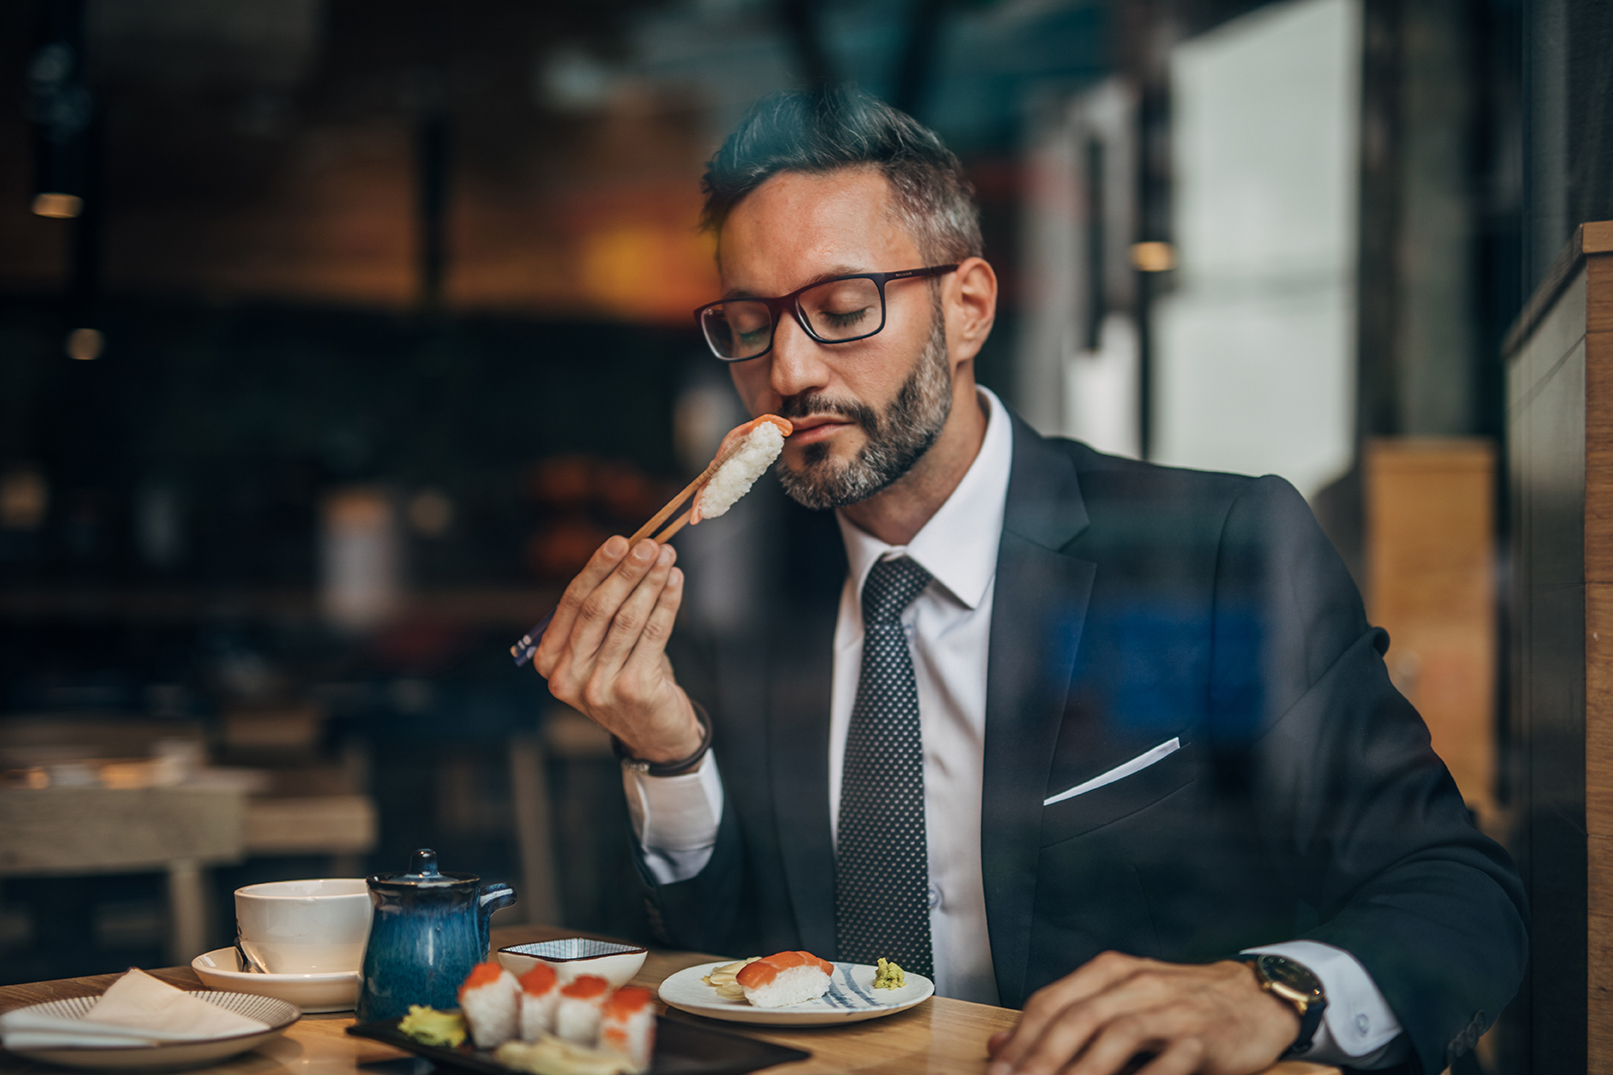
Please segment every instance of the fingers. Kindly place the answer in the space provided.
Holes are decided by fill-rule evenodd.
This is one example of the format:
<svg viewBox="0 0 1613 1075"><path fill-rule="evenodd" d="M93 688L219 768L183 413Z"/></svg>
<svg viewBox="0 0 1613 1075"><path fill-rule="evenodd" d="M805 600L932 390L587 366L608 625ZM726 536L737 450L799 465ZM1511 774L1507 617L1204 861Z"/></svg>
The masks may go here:
<svg viewBox="0 0 1613 1075"><path fill-rule="evenodd" d="M1108 954L1033 995L1021 1023L1006 1040L992 1039L992 1075L1111 1075L1127 1067L1138 1053L1152 1053L1144 1070L1150 1075L1180 1075L1205 1070L1229 1073L1263 1071L1278 1057L1297 1031L1297 1018L1289 1006L1261 991L1244 965L1229 961L1200 965L1177 965ZM1094 982L1107 980L1111 983L1098 994L1087 992Z"/></svg>
<svg viewBox="0 0 1613 1075"><path fill-rule="evenodd" d="M613 535L593 555L583 569L568 585L557 606L552 620L541 641L534 661L537 671L546 678L550 677L561 653L567 645L583 604L597 588L616 568L628 551L628 544L625 538Z"/></svg>
<svg viewBox="0 0 1613 1075"><path fill-rule="evenodd" d="M665 661L665 648L671 636L682 600L684 575L680 569L672 566L653 610L641 633L629 659L629 664L642 669L645 674Z"/></svg>
<svg viewBox="0 0 1613 1075"><path fill-rule="evenodd" d="M1198 1070L1207 1053L1203 1043L1197 1036L1175 1040L1139 1071L1136 1075L1190 1075Z"/></svg>
<svg viewBox="0 0 1613 1075"><path fill-rule="evenodd" d="M1086 1048L1079 1061L1066 1069L1068 1075L1113 1075L1121 1070L1138 1052L1165 1048L1172 1038L1176 1022L1170 1009L1160 1009L1129 1013L1109 1020Z"/></svg>
<svg viewBox="0 0 1613 1075"><path fill-rule="evenodd" d="M1097 996L1131 976L1146 965L1145 961L1113 952L1106 952L1096 957L1069 975L1037 991L1026 1004L1020 1021L996 1053L990 1075L1007 1075L1014 1070L1022 1070L1021 1061L1029 1056L1056 1022L1062 1022L1071 1006L1085 999ZM1085 1037L1095 1026L1083 1021L1075 1025L1082 1030L1079 1039L1050 1070L1055 1070L1085 1044ZM1060 1041L1070 1036L1067 1027L1060 1035Z"/></svg>
<svg viewBox="0 0 1613 1075"><path fill-rule="evenodd" d="M569 612L569 625L560 624L560 613L547 636L563 629L565 634L558 635L557 663L576 666L593 660L622 604L656 562L661 546L647 538L633 546L600 581L584 591L584 578L595 574L593 561L568 589L561 606ZM612 542L608 541L599 552L605 555Z"/></svg>
<svg viewBox="0 0 1613 1075"><path fill-rule="evenodd" d="M596 655L590 680L594 683L608 682L616 677L633 652L659 604L675 562L675 551L668 545L659 546L653 565L616 610Z"/></svg>

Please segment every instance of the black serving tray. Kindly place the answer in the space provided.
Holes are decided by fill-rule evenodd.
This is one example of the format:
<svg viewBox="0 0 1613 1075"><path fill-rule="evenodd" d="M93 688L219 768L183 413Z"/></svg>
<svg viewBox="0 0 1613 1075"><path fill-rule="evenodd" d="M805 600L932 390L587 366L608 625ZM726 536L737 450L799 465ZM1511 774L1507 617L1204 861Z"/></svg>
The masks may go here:
<svg viewBox="0 0 1613 1075"><path fill-rule="evenodd" d="M808 1059L811 1053L690 1022L657 1017L656 1044L649 1075L739 1075L780 1064ZM439 1063L487 1075L511 1075L512 1069L495 1060L491 1053L474 1050L468 1043L457 1048L426 1045L398 1031L399 1018L355 1025L346 1029L349 1034L374 1039Z"/></svg>

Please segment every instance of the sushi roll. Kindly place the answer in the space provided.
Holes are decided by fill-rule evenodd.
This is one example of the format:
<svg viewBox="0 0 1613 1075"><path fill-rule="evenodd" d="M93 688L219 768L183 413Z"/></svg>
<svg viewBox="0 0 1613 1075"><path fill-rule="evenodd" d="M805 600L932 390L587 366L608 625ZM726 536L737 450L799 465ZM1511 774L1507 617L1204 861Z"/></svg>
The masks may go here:
<svg viewBox="0 0 1613 1075"><path fill-rule="evenodd" d="M821 997L828 991L834 969L833 964L805 951L784 951L748 964L737 973L737 982L743 988L746 1000L754 1006L774 1008L797 1004Z"/></svg>
<svg viewBox="0 0 1613 1075"><path fill-rule="evenodd" d="M595 1044L601 1022L603 1005L610 991L609 981L601 977L586 975L576 978L561 988L554 1021L554 1033L562 1039L590 1047Z"/></svg>
<svg viewBox="0 0 1613 1075"><path fill-rule="evenodd" d="M518 1036L520 1015L520 987L513 975L496 962L484 962L476 966L459 989L460 1005L477 1048L490 1051Z"/></svg>
<svg viewBox="0 0 1613 1075"><path fill-rule="evenodd" d="M524 1041L534 1042L553 1028L555 1012L560 996L557 973L551 964L539 962L518 980L521 988L520 1036Z"/></svg>
<svg viewBox="0 0 1613 1075"><path fill-rule="evenodd" d="M646 988L627 986L615 991L605 1003L598 1043L599 1050L621 1055L629 1059L638 1071L643 1072L649 1069L654 1049L656 1018L651 992Z"/></svg>

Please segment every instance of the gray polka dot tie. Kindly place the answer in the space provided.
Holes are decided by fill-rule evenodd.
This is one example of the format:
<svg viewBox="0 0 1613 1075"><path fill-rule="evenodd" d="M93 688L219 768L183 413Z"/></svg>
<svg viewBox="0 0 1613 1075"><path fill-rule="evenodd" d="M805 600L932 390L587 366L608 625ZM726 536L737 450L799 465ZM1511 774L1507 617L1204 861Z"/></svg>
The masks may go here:
<svg viewBox="0 0 1613 1075"><path fill-rule="evenodd" d="M836 913L838 956L843 961L871 964L881 957L896 961L906 970L933 977L921 725L912 654L899 616L932 577L909 558L877 562L870 571L862 593L864 636L860 674L844 752L836 860Z"/></svg>

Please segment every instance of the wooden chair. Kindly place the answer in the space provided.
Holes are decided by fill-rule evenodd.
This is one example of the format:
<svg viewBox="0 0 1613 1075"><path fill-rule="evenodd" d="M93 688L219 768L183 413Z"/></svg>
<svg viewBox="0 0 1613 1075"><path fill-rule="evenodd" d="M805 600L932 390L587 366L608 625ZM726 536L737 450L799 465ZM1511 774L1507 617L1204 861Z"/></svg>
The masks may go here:
<svg viewBox="0 0 1613 1075"><path fill-rule="evenodd" d="M228 787L185 787L122 789L99 787L0 788L0 876L71 876L164 871L167 875L170 923L168 956L178 964L207 949L209 909L203 870L209 866L241 860L244 847L246 792Z"/></svg>

